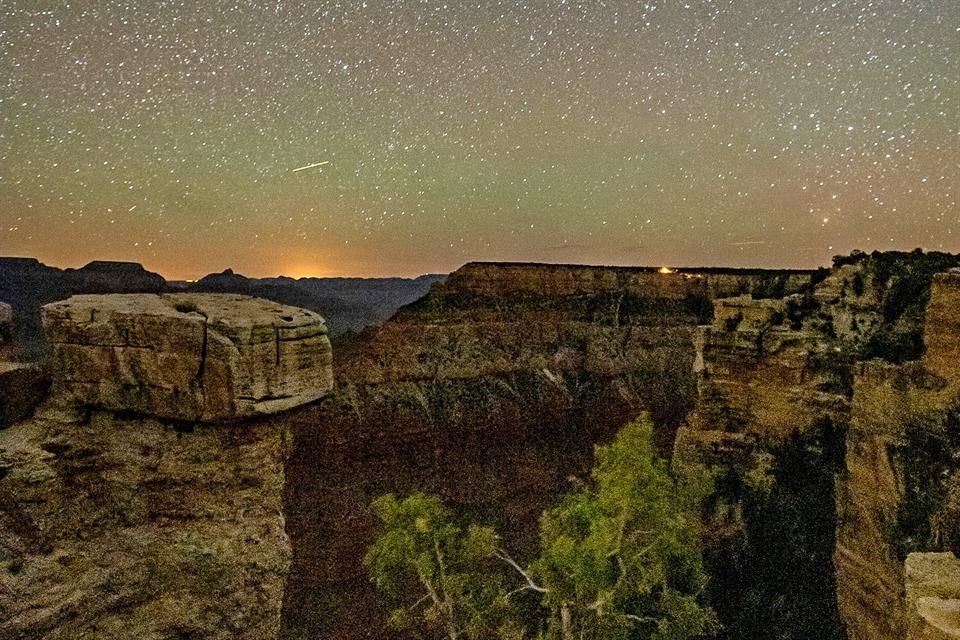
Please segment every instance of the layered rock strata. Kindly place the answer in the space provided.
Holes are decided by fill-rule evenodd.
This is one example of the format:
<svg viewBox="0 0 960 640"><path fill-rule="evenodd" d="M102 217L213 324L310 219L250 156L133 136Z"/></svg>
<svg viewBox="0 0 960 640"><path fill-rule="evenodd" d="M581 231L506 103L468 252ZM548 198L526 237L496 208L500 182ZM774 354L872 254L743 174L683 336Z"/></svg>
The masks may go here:
<svg viewBox="0 0 960 640"><path fill-rule="evenodd" d="M58 362L56 384L78 404L115 411L126 411L176 420L212 422L273 413L316 400L332 388L330 349L325 323L317 313L243 296L207 294L79 296L43 307L43 325Z"/></svg>
<svg viewBox="0 0 960 640"><path fill-rule="evenodd" d="M283 516L284 466L291 442L291 414L256 416L320 397L331 388L330 351L319 317L251 298L212 295L195 297L89 296L47 309L47 326L57 347L55 369L63 374L56 393L34 417L0 432L0 637L26 640L220 638L274 639L279 636L281 603L291 554ZM205 362L206 374L200 384L194 376Z"/></svg>

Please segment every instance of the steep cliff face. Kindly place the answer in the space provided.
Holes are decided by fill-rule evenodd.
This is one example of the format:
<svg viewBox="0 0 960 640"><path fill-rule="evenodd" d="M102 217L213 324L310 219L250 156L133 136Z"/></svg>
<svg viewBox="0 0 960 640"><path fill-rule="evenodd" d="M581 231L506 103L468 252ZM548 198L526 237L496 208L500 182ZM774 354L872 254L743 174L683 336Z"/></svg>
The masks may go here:
<svg viewBox="0 0 960 640"><path fill-rule="evenodd" d="M926 475L941 476L950 471L950 462L940 464L936 457L952 458L950 429L937 433L938 423L955 411L960 390L960 337L960 273L947 273L934 276L924 324L925 351L922 360L901 365L869 363L859 368L855 378L850 428L847 438L846 474L840 478L838 497L838 537L835 558L838 580L838 601L852 640L899 639L909 630L910 606L904 607L903 554L913 549L940 551L944 532L917 531L914 519L926 530L942 508L942 478L924 482Z"/></svg>
<svg viewBox="0 0 960 640"><path fill-rule="evenodd" d="M338 392L311 410L298 413L297 443L289 467L288 524L295 552L285 611L287 637L388 638L383 614L359 560L372 539L374 521L366 505L380 493L422 490L438 494L464 514L495 525L509 537L506 542L522 556L532 550L538 516L567 486L567 477L584 473L591 465L592 447L645 409L653 412L662 446L670 446L674 429L692 407L695 394L694 362L698 325L711 320L711 292L718 288L749 293L760 279L775 280L771 272L712 272L659 273L655 270L554 265L468 264L357 344L343 346L336 355ZM785 276L783 286L793 286L791 278L810 280L810 273Z"/></svg>
<svg viewBox="0 0 960 640"><path fill-rule="evenodd" d="M903 638L903 553L891 540L898 530L914 544L917 515L904 516L904 459L927 455L928 440L941 432L917 436L929 439L909 445L907 431L912 419L940 412L933 421L940 428L958 366L956 273L933 274L958 263L955 255L914 253L859 255L838 259L834 269L805 290L779 298L744 296L714 300L714 323L703 329L699 402L677 437L675 463L707 461L720 473L712 530L717 604L736 634L746 633L743 606L762 611L764 598L775 610L767 623L752 621L751 635L762 637L806 637L843 637L855 639ZM928 485L913 490L921 502L933 497L926 475L941 473L940 461L915 460L916 474ZM786 545L810 560L790 569L791 581L778 574L793 561L778 550ZM778 539L768 539L763 528L779 529ZM799 508L805 514L800 522L790 514ZM803 585L820 584L818 593Z"/></svg>
<svg viewBox="0 0 960 640"><path fill-rule="evenodd" d="M197 412L189 401L168 408L154 402L160 390L195 389L176 376L197 374L195 364L220 358L220 374L195 390L230 400L241 389L244 401L261 401L251 380L271 380L270 392L296 385L294 397L306 401L324 395L330 389L330 353L321 318L250 298L205 296L152 297L102 296L69 301L47 310L48 325L59 346L55 351L56 390L36 416L0 432L0 637L30 639L125 638L276 638L279 632L282 595L290 561L282 501L291 424L287 415L250 417L245 402L218 403L219 413ZM164 349L201 318L209 323L207 340L180 340L173 349ZM292 319L301 320L268 350L256 337L286 331ZM259 405L258 414L290 407L287 403ZM227 343L219 355L208 345L216 339ZM77 392L77 380L93 386Z"/></svg>

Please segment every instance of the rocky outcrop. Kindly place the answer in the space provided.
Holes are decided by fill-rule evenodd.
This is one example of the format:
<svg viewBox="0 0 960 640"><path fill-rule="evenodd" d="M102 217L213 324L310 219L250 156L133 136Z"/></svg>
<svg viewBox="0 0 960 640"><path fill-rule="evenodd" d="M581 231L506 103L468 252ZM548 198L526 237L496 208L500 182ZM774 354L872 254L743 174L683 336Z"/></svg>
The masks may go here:
<svg viewBox="0 0 960 640"><path fill-rule="evenodd" d="M907 626L906 640L955 640L960 638L960 561L950 552L940 553L912 553L905 560L905 575Z"/></svg>
<svg viewBox="0 0 960 640"><path fill-rule="evenodd" d="M318 399L332 389L330 347L323 318L314 313L252 298L206 294L79 296L43 308L43 322L58 362L56 384L79 404L118 412L125 411L183 421L221 421L280 411Z"/></svg>
<svg viewBox="0 0 960 640"><path fill-rule="evenodd" d="M710 535L720 571L760 561L762 548L795 543L787 538L771 543L749 520L763 523L768 516L757 505L777 515L779 499L788 511L803 501L786 489L790 480L777 470L784 459L796 474L798 454L824 468L822 510L804 512L809 530L795 540L807 545L816 526L835 526L835 536L822 536L829 549L803 549L826 560L818 570L824 586L837 591L836 604L832 607L810 596L807 603L797 602L794 587L772 587L774 603L781 595L801 615L811 616L813 602L821 611L812 617L805 633L845 634L852 640L902 639L906 630L903 603L902 558L890 539L903 517L905 425L916 416L943 409L950 401L960 355L957 273L933 273L957 264L956 256L914 252L910 254L860 254L838 259L830 273L821 273L806 288L783 296L738 295L713 300L714 321L702 330L697 361L701 363L698 404L677 435L674 464L705 463L717 470L720 481ZM916 344L922 334L926 348L921 362L896 363L921 356ZM736 600L727 603L733 616L739 615ZM721 587L719 601L730 600ZM755 593L746 597L756 606Z"/></svg>
<svg viewBox="0 0 960 640"><path fill-rule="evenodd" d="M111 296L81 298L48 311L48 327L57 345L55 368L67 375L36 416L0 432L0 637L28 640L161 638L272 639L279 635L282 595L291 557L283 513L284 465L290 446L291 414L257 415L314 399L330 388L330 352L319 317L247 297ZM202 384L190 386L202 362L209 368ZM95 391L71 386L78 381L95 386ZM165 392L173 407L164 406L157 399ZM139 383L137 390L122 389L124 381ZM179 384L190 390L173 396ZM143 390L147 383L162 391Z"/></svg>
<svg viewBox="0 0 960 640"><path fill-rule="evenodd" d="M775 300L741 296L714 301L714 324L703 329L703 368L700 385L700 402L687 424L694 430L716 430L748 433L768 442L779 442L798 430L804 430L821 417L839 418L846 410L844 390L835 370L822 364L835 357L834 345L830 339L801 316L787 317L790 298Z"/></svg>

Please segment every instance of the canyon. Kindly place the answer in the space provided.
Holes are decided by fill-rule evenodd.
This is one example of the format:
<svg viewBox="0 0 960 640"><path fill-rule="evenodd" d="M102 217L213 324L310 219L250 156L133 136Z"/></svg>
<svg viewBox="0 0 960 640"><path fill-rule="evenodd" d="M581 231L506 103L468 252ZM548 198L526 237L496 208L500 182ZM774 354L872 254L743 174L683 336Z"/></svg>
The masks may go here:
<svg viewBox="0 0 960 640"><path fill-rule="evenodd" d="M593 447L643 411L653 417L659 448L675 465L704 464L716 477L716 490L705 508L707 561L713 577L710 599L727 627L724 637L906 639L957 637L960 587L956 560L960 496L952 428L960 428L960 274L955 256L915 253L849 255L818 271L635 268L501 263L468 263L376 328L330 343L317 315L237 295L197 293L80 296L44 308L54 384L31 418L23 408L0 436L0 632L15 637L136 637L390 638L383 611L360 562L376 531L368 503L381 493L420 490L438 494L463 518L495 525L521 561L534 553L539 513L591 468ZM4 391L29 388L25 382L3 382Z"/></svg>

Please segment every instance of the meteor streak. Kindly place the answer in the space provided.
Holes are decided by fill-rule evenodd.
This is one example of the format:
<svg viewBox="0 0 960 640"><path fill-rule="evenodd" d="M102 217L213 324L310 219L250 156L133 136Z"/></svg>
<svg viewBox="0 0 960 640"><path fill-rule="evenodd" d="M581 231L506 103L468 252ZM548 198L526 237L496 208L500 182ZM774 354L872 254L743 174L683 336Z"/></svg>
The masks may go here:
<svg viewBox="0 0 960 640"><path fill-rule="evenodd" d="M293 173L329 164L329 161L323 161L315 163L310 164L292 170Z"/></svg>

